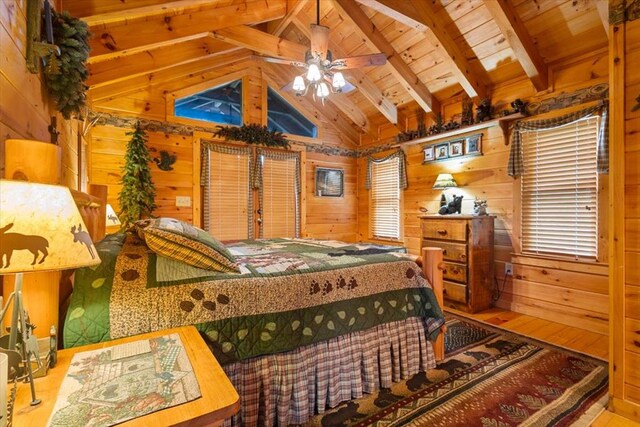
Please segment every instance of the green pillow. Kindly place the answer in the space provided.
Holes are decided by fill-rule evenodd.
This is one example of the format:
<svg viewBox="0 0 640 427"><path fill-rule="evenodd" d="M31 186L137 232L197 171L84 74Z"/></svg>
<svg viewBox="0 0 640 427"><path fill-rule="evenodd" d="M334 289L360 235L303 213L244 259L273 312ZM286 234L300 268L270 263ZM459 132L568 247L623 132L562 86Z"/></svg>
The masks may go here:
<svg viewBox="0 0 640 427"><path fill-rule="evenodd" d="M192 225L172 218L156 218L137 221L134 226L138 234L152 251L160 255L203 269L224 272L240 272L233 256L224 245L203 230Z"/></svg>

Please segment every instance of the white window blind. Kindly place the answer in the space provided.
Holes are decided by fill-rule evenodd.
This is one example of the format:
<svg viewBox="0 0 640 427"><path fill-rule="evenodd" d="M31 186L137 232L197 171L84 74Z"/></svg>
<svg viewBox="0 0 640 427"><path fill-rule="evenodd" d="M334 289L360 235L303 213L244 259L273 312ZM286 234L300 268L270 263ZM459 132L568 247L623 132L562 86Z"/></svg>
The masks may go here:
<svg viewBox="0 0 640 427"><path fill-rule="evenodd" d="M209 223L209 234L220 240L246 239L254 237L249 235L250 183L249 185L250 158L249 153L237 154L222 153L209 149L210 163L210 177L208 185L209 199L208 207Z"/></svg>
<svg viewBox="0 0 640 427"><path fill-rule="evenodd" d="M522 212L522 251L528 253L569 255L579 258L598 258L598 209L597 148L599 117L589 117L567 125L551 129L522 132L524 171L521 182Z"/></svg>
<svg viewBox="0 0 640 427"><path fill-rule="evenodd" d="M373 162L371 168L371 187L370 196L371 200L370 223L372 237L386 239L400 239L400 185L399 174L400 160L398 156L380 163Z"/></svg>
<svg viewBox="0 0 640 427"><path fill-rule="evenodd" d="M299 210L299 195L296 188L297 160L293 158L273 158L263 155L259 157L262 162L262 233L261 237L265 238L282 237L298 237Z"/></svg>

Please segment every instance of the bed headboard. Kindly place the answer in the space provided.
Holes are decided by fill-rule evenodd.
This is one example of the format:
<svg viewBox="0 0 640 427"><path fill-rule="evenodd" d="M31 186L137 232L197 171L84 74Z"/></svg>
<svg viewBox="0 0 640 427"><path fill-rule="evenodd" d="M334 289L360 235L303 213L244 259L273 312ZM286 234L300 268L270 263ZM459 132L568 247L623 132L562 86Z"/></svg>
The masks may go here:
<svg viewBox="0 0 640 427"><path fill-rule="evenodd" d="M107 185L96 185L90 184L88 193L86 193L74 190L70 190L76 204L79 210L84 223L94 243L98 242L105 236L106 228L106 217L107 189ZM62 272L59 288L59 299L60 303L59 308L59 337L58 344L62 343L62 336L63 326L73 286L72 281L73 274L75 270L67 270Z"/></svg>

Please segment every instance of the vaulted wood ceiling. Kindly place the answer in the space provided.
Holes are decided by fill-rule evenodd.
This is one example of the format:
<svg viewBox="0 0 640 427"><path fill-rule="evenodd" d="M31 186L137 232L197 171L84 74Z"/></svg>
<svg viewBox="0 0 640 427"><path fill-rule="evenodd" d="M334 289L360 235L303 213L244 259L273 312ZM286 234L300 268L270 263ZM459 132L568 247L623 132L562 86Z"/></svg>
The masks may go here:
<svg viewBox="0 0 640 427"><path fill-rule="evenodd" d="M329 47L336 57L382 52L388 58L387 65L346 71L347 77L358 89L349 94L330 95L328 106L313 105L312 99L301 104L326 120L351 139L361 133L372 133L375 126L385 123L403 123L403 110L419 108L427 112L439 111L441 102L453 96L464 94L476 100L489 96L494 86L510 80L528 78L537 91L547 90L549 83L549 68L556 63L606 46L608 38L599 13L604 0L320 0L321 24L330 27ZM309 45L309 24L315 22L316 0L181 0L168 2L160 0L63 0L61 8L87 21L92 31L89 86L92 102L112 99L185 77L201 74L242 61L250 61L254 53L302 60ZM299 71L293 67L259 62L265 73L280 85L289 82Z"/></svg>

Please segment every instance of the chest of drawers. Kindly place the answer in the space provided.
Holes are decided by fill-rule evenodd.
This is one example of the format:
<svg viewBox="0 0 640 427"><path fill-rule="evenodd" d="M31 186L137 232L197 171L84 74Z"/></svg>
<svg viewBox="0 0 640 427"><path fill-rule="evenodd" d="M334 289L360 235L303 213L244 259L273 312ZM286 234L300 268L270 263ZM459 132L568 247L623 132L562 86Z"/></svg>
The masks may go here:
<svg viewBox="0 0 640 427"><path fill-rule="evenodd" d="M445 306L472 313L484 310L491 307L494 287L494 216L454 215L449 216L433 215L420 215L422 240L421 247L438 247L443 249L444 263L444 290Z"/></svg>

